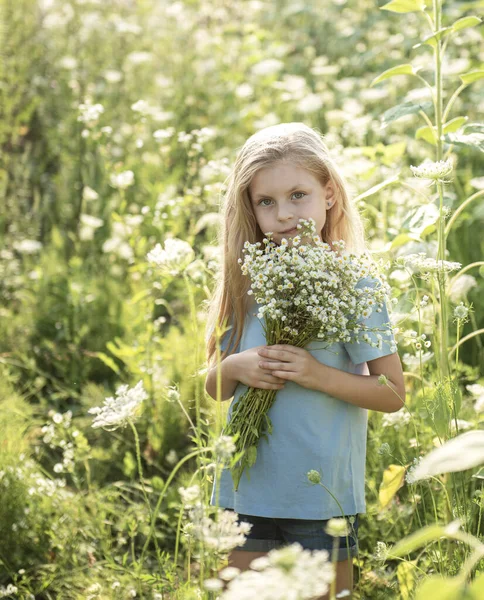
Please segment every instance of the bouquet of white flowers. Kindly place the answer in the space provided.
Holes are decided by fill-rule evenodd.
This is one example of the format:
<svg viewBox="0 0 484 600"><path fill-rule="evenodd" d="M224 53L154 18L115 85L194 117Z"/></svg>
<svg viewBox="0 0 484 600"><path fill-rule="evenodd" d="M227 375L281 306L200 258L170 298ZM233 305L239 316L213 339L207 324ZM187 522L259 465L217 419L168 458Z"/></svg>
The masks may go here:
<svg viewBox="0 0 484 600"><path fill-rule="evenodd" d="M382 345L382 333L388 333L392 331L390 322L384 329L368 327L360 322L371 314L373 305L377 304L376 311L381 312L383 304L390 295L390 288L377 277L376 267L366 255L359 256L345 251L345 242L341 240L333 243L334 250L315 233L315 221L301 219L297 227L302 233L289 240L283 238L278 246L272 239L272 233L266 233L263 250L260 242L253 244L246 242L244 246L244 260L239 259L243 273L249 276L252 283L248 295L256 293L256 301L259 306L257 317L263 321L264 334L268 345L287 344L302 348L316 338L321 338L324 349L337 342L363 341L377 347ZM235 436L236 452L240 459L230 468L236 491L244 469L253 466L257 457L257 446L260 439L272 433L272 424L267 413L275 399L277 390L268 390L250 387L239 399L233 408L231 417L222 434ZM381 285L377 288L356 286L359 280L368 276L377 278ZM381 331L375 335L379 342L372 342L367 331ZM310 243L301 243L307 239Z"/></svg>

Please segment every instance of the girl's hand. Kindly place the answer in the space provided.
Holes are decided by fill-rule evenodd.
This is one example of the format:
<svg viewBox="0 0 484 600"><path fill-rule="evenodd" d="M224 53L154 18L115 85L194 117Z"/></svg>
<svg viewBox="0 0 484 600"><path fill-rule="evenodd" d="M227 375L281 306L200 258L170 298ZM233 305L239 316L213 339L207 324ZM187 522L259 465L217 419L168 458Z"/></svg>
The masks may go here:
<svg viewBox="0 0 484 600"><path fill-rule="evenodd" d="M321 365L307 350L286 344L280 344L276 345L259 347L258 353L260 358L260 367L285 380L290 380L295 382L304 387L312 389L314 387L312 381L317 368Z"/></svg>
<svg viewBox="0 0 484 600"><path fill-rule="evenodd" d="M257 352L264 346L258 346L233 355L231 358L233 360L232 371L235 378L242 383L250 387L265 389L273 389L278 390L284 388L285 380L273 374L270 369L260 367L260 362L261 358ZM272 362L269 358L265 362L270 363Z"/></svg>

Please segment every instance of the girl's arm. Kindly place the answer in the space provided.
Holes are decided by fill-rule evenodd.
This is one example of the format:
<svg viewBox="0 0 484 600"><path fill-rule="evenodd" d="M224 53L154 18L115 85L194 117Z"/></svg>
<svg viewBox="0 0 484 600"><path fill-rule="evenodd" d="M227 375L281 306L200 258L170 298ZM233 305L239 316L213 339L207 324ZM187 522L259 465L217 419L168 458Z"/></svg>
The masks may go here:
<svg viewBox="0 0 484 600"><path fill-rule="evenodd" d="M228 356L220 363L221 375L221 401L226 400L231 398L239 381L236 379L234 371L234 360L236 356L233 354ZM208 394L215 400L217 399L217 364L215 366L209 369L206 379L205 388Z"/></svg>
<svg viewBox="0 0 484 600"><path fill-rule="evenodd" d="M400 359L397 353L367 361L370 375L361 375L349 373L323 364L318 362L319 367L314 365L313 373L309 385L315 389L360 407L383 412L395 412L401 409L404 405L406 393L402 368ZM384 383L379 383L380 375L385 375Z"/></svg>
<svg viewBox="0 0 484 600"><path fill-rule="evenodd" d="M405 388L402 368L398 352L366 361L371 375L360 375L346 372L320 362L304 349L288 345L264 346L258 353L260 357L260 368L269 370L272 374L285 380L293 381L304 387L322 392L362 408L385 412L395 412L403 407L405 400ZM384 375L386 384L379 382L379 377Z"/></svg>
<svg viewBox="0 0 484 600"><path fill-rule="evenodd" d="M266 370L262 370L259 365L260 359L258 352L262 346L257 346L239 353L235 353L228 356L220 363L222 388L221 396L221 400L226 400L232 397L239 382L249 387L253 387L263 389L283 389L285 380L272 374ZM217 371L217 367L213 366L208 372L205 385L207 393L214 399L216 399Z"/></svg>

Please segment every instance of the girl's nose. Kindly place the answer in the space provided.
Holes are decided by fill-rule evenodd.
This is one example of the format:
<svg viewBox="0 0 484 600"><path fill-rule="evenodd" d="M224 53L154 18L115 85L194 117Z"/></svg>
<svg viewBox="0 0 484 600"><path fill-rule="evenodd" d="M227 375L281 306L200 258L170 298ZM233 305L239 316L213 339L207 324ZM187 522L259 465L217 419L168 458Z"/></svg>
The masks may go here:
<svg viewBox="0 0 484 600"><path fill-rule="evenodd" d="M293 212L290 207L285 208L281 207L278 212L278 218L280 221L284 221L288 219L293 217Z"/></svg>

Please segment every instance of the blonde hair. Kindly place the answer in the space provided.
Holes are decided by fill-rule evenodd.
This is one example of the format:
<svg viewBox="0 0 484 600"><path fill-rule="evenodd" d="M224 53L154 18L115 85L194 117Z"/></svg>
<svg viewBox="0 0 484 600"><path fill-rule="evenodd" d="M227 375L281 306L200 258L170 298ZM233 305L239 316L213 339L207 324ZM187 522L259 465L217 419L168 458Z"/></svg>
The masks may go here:
<svg viewBox="0 0 484 600"><path fill-rule="evenodd" d="M214 361L216 350L216 325L232 324L226 348L222 353L222 360L230 353L231 348L236 348L240 341L249 304L250 280L242 274L238 259L244 256L242 250L246 239L251 243L263 240L264 236L257 223L252 207L249 190L252 179L260 169L272 166L276 163L287 162L305 169L318 179L324 187L331 180L335 190L334 204L326 214L326 221L321 232L322 240L331 245L336 240L343 239L346 243L346 249L357 254L368 253L365 240L363 224L356 208L350 201L346 182L331 157L321 134L304 123L281 123L264 128L253 135L245 142L237 156L232 170L225 183L227 187L221 210L222 222L222 267L215 284L214 293L209 304L207 324L207 361L209 365Z"/></svg>

